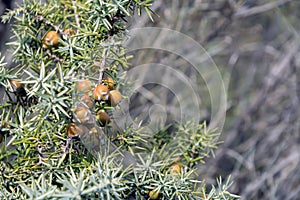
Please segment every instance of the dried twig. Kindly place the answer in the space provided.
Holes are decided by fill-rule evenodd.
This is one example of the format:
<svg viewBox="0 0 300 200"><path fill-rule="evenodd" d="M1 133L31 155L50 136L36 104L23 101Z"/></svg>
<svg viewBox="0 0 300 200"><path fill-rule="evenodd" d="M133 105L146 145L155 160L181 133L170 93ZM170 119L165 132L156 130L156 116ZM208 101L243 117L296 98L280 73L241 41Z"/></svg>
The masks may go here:
<svg viewBox="0 0 300 200"><path fill-rule="evenodd" d="M52 58L56 61L63 63L64 61L64 60L51 53L49 49L47 49L46 52L47 55Z"/></svg>
<svg viewBox="0 0 300 200"><path fill-rule="evenodd" d="M237 11L234 15L234 17L240 18L241 17L246 17L257 14L262 13L266 11L271 10L278 7L283 5L289 2L294 1L292 0L278 0L278 1L267 3L263 5L259 6L256 6L252 8L248 9L242 8L237 10Z"/></svg>
<svg viewBox="0 0 300 200"><path fill-rule="evenodd" d="M257 108L264 102L267 97L265 93L271 90L275 86L276 86L282 75L284 71L287 67L291 61L291 60L299 48L298 43L292 40L288 46L290 47L284 55L280 62L278 63L274 66L266 77L264 86L265 86L256 97L256 99L252 102L254 102L249 110L249 115L250 113L254 113Z"/></svg>
<svg viewBox="0 0 300 200"><path fill-rule="evenodd" d="M61 35L65 34L64 33L63 30L59 28L60 27L56 25L51 22L44 19L44 17L39 15L39 16L36 17L37 20L44 23L49 26L50 26L56 30L54 31L56 31Z"/></svg>
<svg viewBox="0 0 300 200"><path fill-rule="evenodd" d="M77 13L76 0L72 0L72 6L74 10L75 19L77 27L80 28L80 24L79 15ZM78 34L78 30L77 28L77 32Z"/></svg>
<svg viewBox="0 0 300 200"><path fill-rule="evenodd" d="M100 70L99 68L99 73L98 84L101 84L102 82L103 77L105 69L106 69L105 65L106 61L106 54L105 50L103 51L102 60L100 64L99 65L96 61L94 64L98 66L99 66Z"/></svg>
<svg viewBox="0 0 300 200"><path fill-rule="evenodd" d="M277 163L268 171L263 174L256 180L251 184L250 184L245 188L245 192L246 194L258 190L258 188L262 187L262 186L266 180L272 177L276 174L285 169L288 171L290 171L294 170L299 162L299 148L293 148L291 152L294 152L292 153L284 159Z"/></svg>

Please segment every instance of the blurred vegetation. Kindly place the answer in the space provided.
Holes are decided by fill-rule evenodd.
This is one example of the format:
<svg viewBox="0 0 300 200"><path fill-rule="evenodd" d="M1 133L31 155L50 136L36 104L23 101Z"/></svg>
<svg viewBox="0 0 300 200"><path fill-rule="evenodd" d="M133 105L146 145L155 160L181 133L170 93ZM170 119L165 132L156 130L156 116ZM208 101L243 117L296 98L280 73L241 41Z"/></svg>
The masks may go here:
<svg viewBox="0 0 300 200"><path fill-rule="evenodd" d="M221 137L225 141L216 152L216 157L207 160L210 165L199 165L198 173L210 183L215 183L214 177L218 174L225 176L231 173L235 183L230 191L240 194L243 199L298 199L300 194L299 149L300 112L299 107L300 93L299 30L299 12L300 2L296 0L213 0L167 1L157 0L152 8L160 16L152 23L144 17L142 20L135 18L131 22L134 27L143 27L147 26L168 28L179 31L193 38L206 49L220 70L227 90L227 112L225 125ZM147 56L136 51L138 59L134 59L134 66L150 61L179 67L184 72L188 74L187 68L193 68L184 60L169 52L159 53L148 52ZM210 92L203 89L199 89L202 98L201 111L209 116L211 105L210 99L204 98ZM207 87L203 81L199 80L199 85L203 88ZM192 49L188 53L195 56Z"/></svg>

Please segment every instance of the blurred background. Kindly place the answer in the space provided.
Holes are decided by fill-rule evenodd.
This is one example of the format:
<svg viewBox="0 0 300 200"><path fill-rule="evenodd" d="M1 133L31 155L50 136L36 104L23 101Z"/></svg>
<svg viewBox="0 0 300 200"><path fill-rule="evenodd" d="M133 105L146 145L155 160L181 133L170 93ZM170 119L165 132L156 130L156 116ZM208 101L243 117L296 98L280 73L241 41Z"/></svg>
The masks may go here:
<svg viewBox="0 0 300 200"><path fill-rule="evenodd" d="M207 183L215 183L215 179L219 174L224 178L231 174L234 183L230 189L231 192L241 195L242 199L284 199L288 200L300 198L300 111L299 103L300 97L300 34L299 14L300 0L192 0L186 1L174 0L170 1L156 0L152 8L160 17L154 17L154 22L150 21L145 14L142 18L136 17L131 23L130 28L143 27L156 27L167 28L178 31L196 40L209 54L221 73L227 96L226 117L220 140L224 141L215 152L215 158L207 159L207 164L198 166L199 179L205 179ZM156 50L155 53L138 53L133 62L133 66L153 62L160 63L180 69L186 74L193 72L187 69L190 64L170 52L163 52ZM198 89L201 100L200 111L203 119L209 119L211 106L209 91L205 90L205 82L199 78ZM192 49L186 53L197 57ZM136 101L132 101L133 107L137 106ZM157 37L159 41L165 38Z"/></svg>
<svg viewBox="0 0 300 200"><path fill-rule="evenodd" d="M158 16L153 16L153 23L144 12L141 17L135 17L129 21L129 29L143 27L155 27L168 28L182 33L194 39L206 50L220 71L227 95L226 100L226 117L220 140L224 141L215 152L215 157L208 158L205 165L199 165L198 172L200 179L205 179L207 183L215 184L215 178L220 175L225 178L231 175L233 182L230 192L241 195L242 199L279 199L291 200L300 198L300 67L300 11L300 0L174 0L170 1L156 0L152 8ZM132 66L155 62L174 67L190 77L198 76L195 91L199 92L201 101L199 111L201 113L199 121L210 121L211 113L210 91L206 89L206 82L202 80L200 74L195 74L190 63L171 52L167 52L155 50L133 52ZM137 108L143 106L143 111L148 108L136 91L130 103L130 109L133 117L139 116L147 121L147 117L138 115L142 111ZM0 24L0 49L9 64L11 57L4 44L9 38L9 29L7 25ZM180 102L169 102L173 97L170 91L165 88L158 88L156 84L149 84L144 86L154 96L167 93L166 104L180 105ZM2 13L5 7L10 7L11 1L1 0L0 5L0 13ZM187 45L186 53L197 58L191 48L190 52ZM157 36L159 42L165 38ZM166 123L173 123L168 118Z"/></svg>

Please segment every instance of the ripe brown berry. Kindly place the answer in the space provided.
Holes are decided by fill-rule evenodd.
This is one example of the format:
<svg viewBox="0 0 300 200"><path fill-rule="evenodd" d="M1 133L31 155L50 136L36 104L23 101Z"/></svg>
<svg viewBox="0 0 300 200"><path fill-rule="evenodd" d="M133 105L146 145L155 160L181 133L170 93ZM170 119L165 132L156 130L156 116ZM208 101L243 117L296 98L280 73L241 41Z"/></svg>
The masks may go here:
<svg viewBox="0 0 300 200"><path fill-rule="evenodd" d="M71 123L67 126L66 131L66 133L67 137L71 138L79 135L80 129L75 123Z"/></svg>
<svg viewBox="0 0 300 200"><path fill-rule="evenodd" d="M94 90L93 95L93 96L96 101L105 100L109 90L108 90L107 86L99 84L98 84Z"/></svg>
<svg viewBox="0 0 300 200"><path fill-rule="evenodd" d="M75 35L75 31L74 30L69 28L70 29L66 29L63 31L66 35L71 36Z"/></svg>
<svg viewBox="0 0 300 200"><path fill-rule="evenodd" d="M91 99L89 95L85 94L86 95L83 95L80 99L82 102L88 106L88 108L92 110L94 107L94 103Z"/></svg>
<svg viewBox="0 0 300 200"><path fill-rule="evenodd" d="M46 48L50 48L58 45L59 44L59 40L60 36L56 31L49 31L49 33L48 31L43 39L42 44L43 42L43 47Z"/></svg>
<svg viewBox="0 0 300 200"><path fill-rule="evenodd" d="M74 115L76 119L79 123L85 123L91 120L92 118L91 113L87 106L81 105L76 106L73 110L74 114Z"/></svg>
<svg viewBox="0 0 300 200"><path fill-rule="evenodd" d="M103 84L107 86L109 90L113 90L114 86L114 80L112 78L108 77L109 78L105 78L103 81Z"/></svg>
<svg viewBox="0 0 300 200"><path fill-rule="evenodd" d="M88 93L92 90L92 82L89 80L83 79L85 80L79 80L77 83L77 91L81 93L87 94Z"/></svg>
<svg viewBox="0 0 300 200"><path fill-rule="evenodd" d="M155 191L155 189L154 189L150 191L149 194L150 199L154 200L159 198L160 192L159 190Z"/></svg>
<svg viewBox="0 0 300 200"><path fill-rule="evenodd" d="M4 136L1 132L0 135L0 143L2 143Z"/></svg>
<svg viewBox="0 0 300 200"><path fill-rule="evenodd" d="M108 98L109 104L114 107L119 104L122 99L122 97L121 93L117 90L111 90L109 93Z"/></svg>
<svg viewBox="0 0 300 200"><path fill-rule="evenodd" d="M97 113L96 117L99 121L101 126L104 126L108 124L109 122L110 124L110 118L108 114L103 110L99 110Z"/></svg>
<svg viewBox="0 0 300 200"><path fill-rule="evenodd" d="M78 125L74 123L70 123L67 127L66 130L66 134L68 138L70 138L78 136L83 136L81 135L85 134L89 133L89 131L87 127L79 124Z"/></svg>

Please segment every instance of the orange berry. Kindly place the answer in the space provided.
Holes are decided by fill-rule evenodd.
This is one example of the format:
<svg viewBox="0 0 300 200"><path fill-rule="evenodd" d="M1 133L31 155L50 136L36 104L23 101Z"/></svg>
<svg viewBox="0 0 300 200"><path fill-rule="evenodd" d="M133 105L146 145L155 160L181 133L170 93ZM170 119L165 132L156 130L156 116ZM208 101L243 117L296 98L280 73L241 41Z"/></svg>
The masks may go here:
<svg viewBox="0 0 300 200"><path fill-rule="evenodd" d="M107 95L109 90L108 90L107 86L99 84L98 84L94 90L93 95L94 99L98 101L102 100L106 100L105 99Z"/></svg>
<svg viewBox="0 0 300 200"><path fill-rule="evenodd" d="M22 83L21 83L18 81L14 80L10 80L10 83L12 90L11 92L13 92L17 95L22 96L26 96L26 92L24 88L23 87Z"/></svg>
<svg viewBox="0 0 300 200"><path fill-rule="evenodd" d="M75 123L71 123L67 126L66 131L66 133L67 137L71 138L75 136L79 136L78 135L80 131L80 129Z"/></svg>
<svg viewBox="0 0 300 200"><path fill-rule="evenodd" d="M105 78L103 81L103 84L107 86L109 90L112 90L114 87L114 80L112 78L108 77L109 78Z"/></svg>
<svg viewBox="0 0 300 200"><path fill-rule="evenodd" d="M122 99L122 97L121 93L117 90L111 90L109 93L108 98L109 104L114 107L119 104Z"/></svg>
<svg viewBox="0 0 300 200"><path fill-rule="evenodd" d="M181 166L178 164L177 163L173 164L170 168L170 170L173 175L177 175L181 173Z"/></svg>
<svg viewBox="0 0 300 200"><path fill-rule="evenodd" d="M100 125L103 126L108 125L106 124L110 123L110 118L108 114L103 110L99 110L97 113L96 118L100 121Z"/></svg>
<svg viewBox="0 0 300 200"><path fill-rule="evenodd" d="M85 94L90 92L92 89L92 82L89 80L83 79L85 80L81 80L77 82L77 91Z"/></svg>
<svg viewBox="0 0 300 200"><path fill-rule="evenodd" d="M20 82L15 80L11 80L10 83L12 86L14 91L18 91L16 90L22 87L22 84Z"/></svg>
<svg viewBox="0 0 300 200"><path fill-rule="evenodd" d="M77 136L81 136L88 133L89 131L87 127L79 124L78 125L72 122L72 123L69 124L66 129L66 134L68 138L76 137Z"/></svg>
<svg viewBox="0 0 300 200"><path fill-rule="evenodd" d="M65 29L63 32L67 35L71 36L75 35L75 31L74 30L69 28L70 29Z"/></svg>
<svg viewBox="0 0 300 200"><path fill-rule="evenodd" d="M49 31L49 33L48 31L43 39L42 44L43 42L43 47L46 48L50 48L58 45L59 44L59 40L60 36L56 31Z"/></svg>

